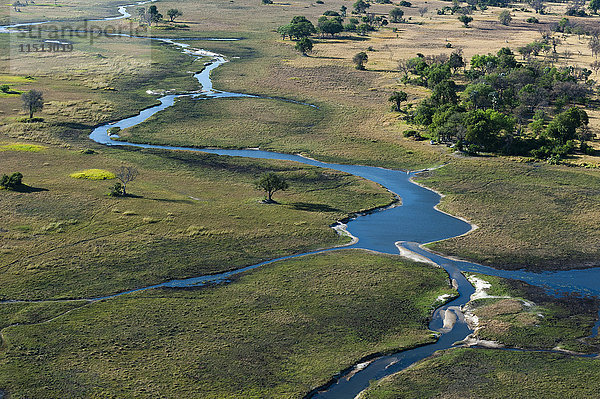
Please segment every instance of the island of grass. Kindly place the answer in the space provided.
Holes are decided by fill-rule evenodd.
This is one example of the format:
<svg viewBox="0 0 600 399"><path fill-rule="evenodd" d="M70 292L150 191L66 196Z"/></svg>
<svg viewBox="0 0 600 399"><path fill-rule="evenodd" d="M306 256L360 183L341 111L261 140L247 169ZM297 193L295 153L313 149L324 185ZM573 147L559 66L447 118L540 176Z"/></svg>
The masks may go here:
<svg viewBox="0 0 600 399"><path fill-rule="evenodd" d="M538 397L559 398L563 397L582 398L593 397L600 387L597 381L600 370L600 364L592 355L598 352L598 339L590 337L592 328L598 317L598 299L568 295L558 296L551 295L543 289L515 280L470 273L469 278L478 285L488 287L479 292L479 298L471 301L465 307L466 316L475 332L467 342L474 344L504 346L518 350L506 350L475 348L463 348L441 351L400 372L373 383L359 398L364 399L433 398L527 398ZM536 350L553 350L557 353L541 352ZM580 354L593 354L582 358Z"/></svg>
<svg viewBox="0 0 600 399"><path fill-rule="evenodd" d="M362 394L360 399L435 398L502 399L507 398L529 399L534 398L563 398L586 399L596 397L599 390L600 363L594 358L584 358L565 354L534 352L518 352L490 349L455 349L441 352L400 373L384 379Z"/></svg>
<svg viewBox="0 0 600 399"><path fill-rule="evenodd" d="M312 389L325 383L335 374L373 353L385 353L434 341L434 335L426 326L438 296L452 293L446 273L435 266L409 261L397 256L376 254L361 250L339 250L270 264L237 277L230 283L187 290L157 289L89 304L56 318L56 312L35 304L10 305L20 307L23 315L28 307L37 307L37 320L30 316L20 318L33 324L22 324L3 329L4 349L0 354L0 385L13 398L83 398L109 394L121 397L193 397L199 395L206 398L242 397L247 398L277 398L300 397ZM64 312L71 307L57 304Z"/></svg>
<svg viewBox="0 0 600 399"><path fill-rule="evenodd" d="M577 168L526 162L502 158L477 158L458 158L449 165L418 177L418 181L445 194L440 206L444 211L466 218L481 227L470 234L427 245L430 249L496 267L511 269L526 268L530 270L566 269L598 266L600 257L600 233L594 221L598 219L600 175L596 169Z"/></svg>
<svg viewBox="0 0 600 399"><path fill-rule="evenodd" d="M28 183L45 191L23 193L3 190L0 209L7 217L3 219L1 266L2 289L0 295L1 299L25 299L76 298L100 296L163 282L231 270L279 257L348 243L351 239L337 234L329 225L354 213L390 204L396 197L377 184L343 173L282 161L246 159L180 151L164 151L109 147L91 157L76 149L49 146L42 152L3 152L3 170L20 170ZM138 178L127 186L130 197L110 198L111 181L72 178L68 175L83 165L91 169L116 170L123 165L135 167L139 172ZM265 172L277 173L289 182L290 189L275 196L280 205L272 206L261 204L263 193L254 187L254 181Z"/></svg>

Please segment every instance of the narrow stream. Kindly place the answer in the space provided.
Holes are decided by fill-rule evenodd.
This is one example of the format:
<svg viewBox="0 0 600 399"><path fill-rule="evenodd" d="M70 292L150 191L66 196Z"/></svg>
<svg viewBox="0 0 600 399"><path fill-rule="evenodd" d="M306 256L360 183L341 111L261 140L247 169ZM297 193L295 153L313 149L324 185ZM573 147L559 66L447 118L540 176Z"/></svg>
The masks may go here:
<svg viewBox="0 0 600 399"><path fill-rule="evenodd" d="M296 155L254 150L234 150L204 149L131 143L114 140L115 136L109 136L108 131L111 127L128 128L141 123L153 115L173 105L178 97L190 96L199 100L215 101L219 98L230 97L258 97L252 95L214 90L210 76L212 71L227 61L223 56L200 49L195 49L177 39L151 38L172 45L181 47L184 52L195 57L210 56L213 61L201 72L194 75L201 87L201 92L165 95L159 98L160 104L142 111L136 116L97 127L89 137L98 143L110 146L131 146L145 148L190 151L251 158L286 160L349 173L380 184L402 198L402 205L357 217L348 222L347 229L354 236L359 238L358 242L348 248L358 248L393 254L410 252L425 257L446 270L456 286L460 295L434 312L429 328L439 333L439 338L435 343L387 356L381 356L353 367L332 378L330 383L307 394L306 398L353 398L368 386L370 381L379 379L399 371L439 350L450 348L454 343L463 339L471 332L458 308L468 302L474 289L462 273L473 272L521 280L550 290L600 296L600 268L567 271L536 273L524 271L504 271L464 261L457 261L433 254L422 248L422 244L466 234L473 229L469 223L434 209L441 197L435 192L415 184L411 180L415 173L367 166L326 163ZM306 255L302 254L277 259L225 273L180 280L175 280L91 300L103 300L142 290L160 287L191 287L213 282L225 281L232 276L276 261ZM442 315L447 311L454 311L458 317L453 327L444 329ZM119 8L121 16L104 19L112 20L129 16L126 10L127 5ZM0 32L15 32L7 27L0 27ZM598 323L591 334L598 334Z"/></svg>

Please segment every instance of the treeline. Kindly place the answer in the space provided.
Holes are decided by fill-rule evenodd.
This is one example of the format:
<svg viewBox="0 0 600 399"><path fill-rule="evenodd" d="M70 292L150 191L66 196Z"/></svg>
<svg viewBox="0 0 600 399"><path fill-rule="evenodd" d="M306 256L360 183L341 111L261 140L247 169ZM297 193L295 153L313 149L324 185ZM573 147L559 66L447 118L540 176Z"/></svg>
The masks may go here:
<svg viewBox="0 0 600 399"><path fill-rule="evenodd" d="M358 0L353 4L353 8L350 12L352 16L348 16L349 9L343 5L338 11L330 10L324 12L315 25L304 16L297 16L293 18L289 24L280 26L277 30L284 40L288 38L292 40L300 40L316 34L333 37L341 32L357 33L361 35L365 35L391 23L405 23L404 12L401 7L395 7L390 10L388 15L378 15L368 12L371 3L362 0ZM412 7L411 3L407 1L402 1L397 4L402 7ZM392 2L381 0L377 2L387 4Z"/></svg>
<svg viewBox="0 0 600 399"><path fill-rule="evenodd" d="M413 108L409 106L404 110L408 121L424 127L423 137L442 143L454 144L457 149L472 153L483 152L492 152L510 155L526 155L555 162L578 149L584 152L592 151L586 141L590 139L587 113L580 107L588 103L594 82L588 79L592 71L574 67L554 67L546 62L531 60L526 64L519 63L510 48L502 48L497 54L475 55L470 60L470 68L466 69L461 51L455 51L449 56L444 54L426 57L420 54L414 58L400 62L399 69L404 72L403 82L431 88L431 95ZM455 82L461 69L465 69L460 78L466 84L460 85ZM415 131L409 131L408 135L421 135Z"/></svg>

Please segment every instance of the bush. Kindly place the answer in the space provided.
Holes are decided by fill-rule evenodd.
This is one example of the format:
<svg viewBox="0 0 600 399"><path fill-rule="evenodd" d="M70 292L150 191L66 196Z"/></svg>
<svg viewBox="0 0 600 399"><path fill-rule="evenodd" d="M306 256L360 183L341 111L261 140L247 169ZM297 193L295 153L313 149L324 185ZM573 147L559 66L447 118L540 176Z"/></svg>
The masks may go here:
<svg viewBox="0 0 600 399"><path fill-rule="evenodd" d="M582 141L580 145L580 149L583 154L590 155L595 155L595 151L593 147L592 147L584 141Z"/></svg>
<svg viewBox="0 0 600 399"><path fill-rule="evenodd" d="M122 183L118 182L113 186L112 185L111 190L108 195L114 197L122 197L124 194Z"/></svg>
<svg viewBox="0 0 600 399"><path fill-rule="evenodd" d="M107 130L108 135L110 136L118 134L118 132L122 129L119 127L112 127Z"/></svg>
<svg viewBox="0 0 600 399"><path fill-rule="evenodd" d="M535 17L529 17L526 21L527 23L531 23L538 24L539 22L539 20Z"/></svg>
<svg viewBox="0 0 600 399"><path fill-rule="evenodd" d="M414 137L418 135L419 133L415 130L407 130L403 132L403 136L406 137Z"/></svg>
<svg viewBox="0 0 600 399"><path fill-rule="evenodd" d="M15 172L9 176L7 175L3 175L0 180L0 187L11 190L17 189L23 185L22 182L23 175L19 172Z"/></svg>
<svg viewBox="0 0 600 399"><path fill-rule="evenodd" d="M70 177L79 179L100 180L106 180L113 179L117 176L111 172L106 170L98 169L89 169L83 171L70 174Z"/></svg>

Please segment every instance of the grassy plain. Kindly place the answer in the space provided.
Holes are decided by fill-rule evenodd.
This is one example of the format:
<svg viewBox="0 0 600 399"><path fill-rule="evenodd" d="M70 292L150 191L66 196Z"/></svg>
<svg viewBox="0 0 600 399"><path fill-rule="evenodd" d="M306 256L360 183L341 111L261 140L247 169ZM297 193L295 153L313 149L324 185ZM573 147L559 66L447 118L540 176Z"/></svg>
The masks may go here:
<svg viewBox="0 0 600 399"><path fill-rule="evenodd" d="M11 398L118 397L288 398L301 396L368 354L404 348L431 341L433 336L425 325L438 295L452 292L446 274L440 269L427 264L410 262L396 256L383 256L359 250L341 250L271 264L235 278L232 283L193 290L153 290L90 304L51 321L32 325L20 325L3 329L4 348L0 356L0 386L9 392Z"/></svg>
<svg viewBox="0 0 600 399"><path fill-rule="evenodd" d="M597 339L589 338L593 327L598 318L598 307L600 302L598 298L574 296L570 295L557 297L550 295L540 288L515 280L483 275L475 276L491 284L492 288L485 290L491 297L477 299L468 303L467 311L478 317L478 326L475 336L479 339L496 341L508 347L528 349L558 349L574 351L582 353L598 353Z"/></svg>
<svg viewBox="0 0 600 399"><path fill-rule="evenodd" d="M440 207L446 211L464 217L482 227L468 235L428 245L434 250L507 269L566 269L576 267L597 266L600 258L600 233L595 226L599 217L598 208L600 201L600 175L599 170L512 161L502 158L457 158L450 164L417 180L446 194Z"/></svg>
<svg viewBox="0 0 600 399"><path fill-rule="evenodd" d="M506 398L560 398L565 397L581 399L595 397L600 389L598 377L600 373L600 363L598 359L577 357L564 354L532 352L516 352L500 350L456 349L437 353L432 357L402 372L389 377L373 385L361 399L430 398L448 399L452 398L485 399Z"/></svg>
<svg viewBox="0 0 600 399"><path fill-rule="evenodd" d="M40 152L2 151L2 173L22 172L29 189L24 192L2 191L1 212L5 215L0 226L3 244L1 256L2 286L0 298L11 299L70 298L98 296L178 278L190 277L232 269L285 255L348 242L327 226L353 212L388 204L394 197L377 185L342 173L303 166L291 162L259 161L193 153L110 148L99 148L95 154L86 154L77 150L50 146ZM102 169L115 172L122 164L136 166L141 174L128 188L137 197L116 199L107 196L112 181L71 178L70 174L87 169ZM284 176L291 186L289 191L277 193L275 197L283 205L271 206L258 203L264 194L254 188L253 181L265 171L274 171Z"/></svg>

